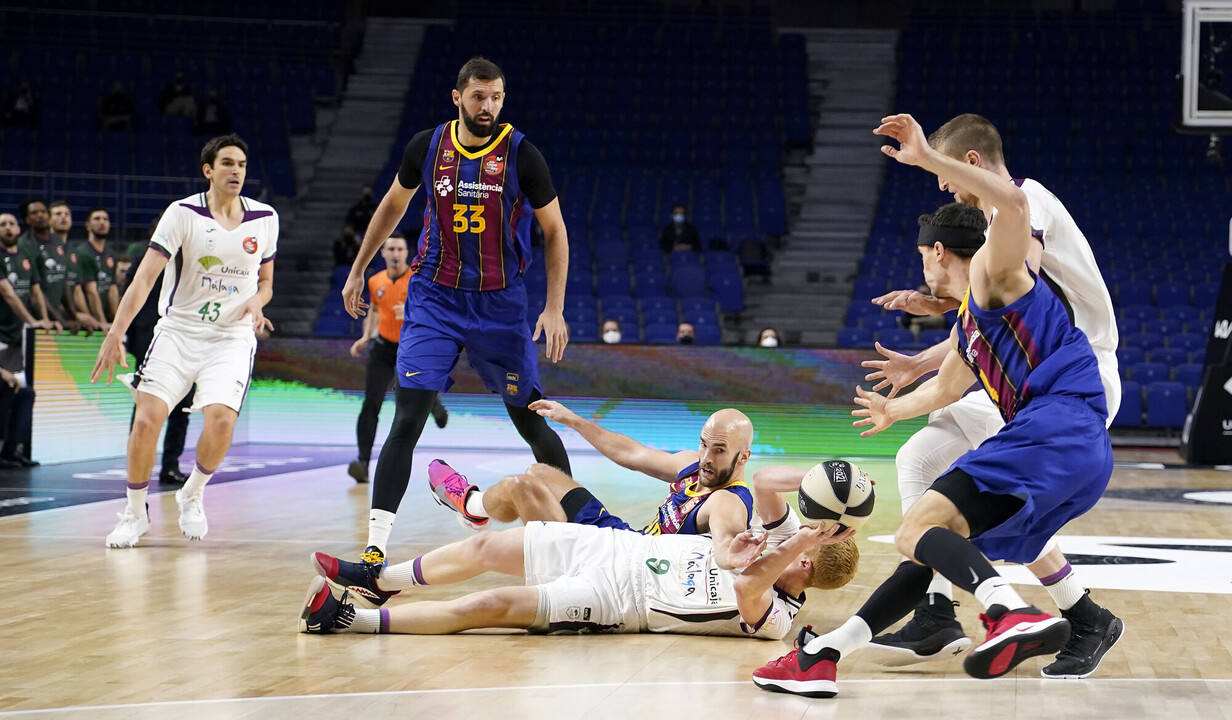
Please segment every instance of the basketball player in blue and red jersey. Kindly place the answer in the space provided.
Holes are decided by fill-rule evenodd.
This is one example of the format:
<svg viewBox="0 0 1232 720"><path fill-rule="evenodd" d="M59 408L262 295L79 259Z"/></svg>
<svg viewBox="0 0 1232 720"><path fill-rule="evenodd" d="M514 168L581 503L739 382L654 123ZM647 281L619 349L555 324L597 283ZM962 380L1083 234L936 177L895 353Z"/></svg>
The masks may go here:
<svg viewBox="0 0 1232 720"><path fill-rule="evenodd" d="M544 417L575 430L600 453L621 466L669 483L669 494L650 521L639 530L613 514L593 494L562 470L539 462L522 473L506 476L484 492L439 458L431 462L428 469L430 489L439 504L454 512L463 526L477 531L494 518L500 522L541 521L592 526L648 535L711 535L714 561L720 569L733 570L742 567L740 558L732 552L733 538L749 528L753 513L753 494L744 476L754 430L751 422L742 412L727 407L711 415L701 429L698 450L671 453L649 448L627 436L604 429L557 402L539 399L529 407ZM391 567L371 575L362 563L332 562L317 567L338 589L346 590L372 604L381 604L392 594ZM801 528L797 517L780 509L765 529L780 540ZM774 502L765 492L759 496L766 503Z"/></svg>
<svg viewBox="0 0 1232 720"><path fill-rule="evenodd" d="M413 451L438 394L452 386L451 373L463 348L487 388L501 395L514 426L530 446L537 461L569 471L569 462L562 442L546 421L526 406L541 397L534 340L545 334L547 358L559 362L569 337L562 312L568 263L568 241L556 194L543 155L511 125L497 123L505 98L505 78L498 65L477 56L463 64L451 96L459 117L414 135L407 145L398 175L377 207L341 295L352 317L363 315L364 268L396 227L421 184L428 196L397 350L395 416L375 469L365 564L375 577L384 564L386 544L411 471ZM543 229L547 264L547 303L531 334L527 322L527 295L521 276L531 261L530 230L532 214Z"/></svg>
<svg viewBox="0 0 1232 720"><path fill-rule="evenodd" d="M835 664L910 612L927 591L935 570L975 597L987 609L981 616L989 634L964 660L964 670L976 678L1000 677L1029 657L1055 653L1069 639L1069 622L1029 606L985 558L1032 563L1061 526L1093 507L1106 487L1112 471L1112 452L1105 423L1107 410L1098 362L1086 335L1073 325L1061 300L1026 264L1032 240L1028 197L1019 187L930 147L919 124L909 114L885 117L875 133L896 139L901 147L883 146L883 152L902 163L918 166L967 188L994 209L984 241L985 217L981 208L960 204L947 205L921 224L919 246L925 277L935 297L962 297L952 345L937 375L909 394L891 398L857 388L856 427L868 427L861 436L877 434L899 420L927 413L958 401L975 377L1002 413L1006 425L976 448L962 455L907 511L895 536L896 547L907 558L848 621L824 636L802 631L797 649L754 672L754 682L765 689L821 697L836 695ZM978 248L969 259L961 250Z"/></svg>

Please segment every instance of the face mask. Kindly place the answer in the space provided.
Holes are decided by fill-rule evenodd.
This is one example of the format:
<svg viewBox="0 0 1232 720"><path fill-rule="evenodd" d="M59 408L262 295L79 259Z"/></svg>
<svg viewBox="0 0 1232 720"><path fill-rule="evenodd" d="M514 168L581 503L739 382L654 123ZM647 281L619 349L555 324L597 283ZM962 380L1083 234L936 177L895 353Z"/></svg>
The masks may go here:
<svg viewBox="0 0 1232 720"><path fill-rule="evenodd" d="M773 348L778 346L778 339L775 337L769 337L762 338L760 342L761 347L769 348Z"/></svg>
<svg viewBox="0 0 1232 720"><path fill-rule="evenodd" d="M621 332L617 330L610 330L604 332L602 336L603 341L608 344L618 344L621 340Z"/></svg>
<svg viewBox="0 0 1232 720"><path fill-rule="evenodd" d="M686 335L679 337L678 342L681 344L694 344L694 335Z"/></svg>
<svg viewBox="0 0 1232 720"><path fill-rule="evenodd" d="M684 223L687 217L683 214L675 214L671 217L675 223L680 224Z"/></svg>

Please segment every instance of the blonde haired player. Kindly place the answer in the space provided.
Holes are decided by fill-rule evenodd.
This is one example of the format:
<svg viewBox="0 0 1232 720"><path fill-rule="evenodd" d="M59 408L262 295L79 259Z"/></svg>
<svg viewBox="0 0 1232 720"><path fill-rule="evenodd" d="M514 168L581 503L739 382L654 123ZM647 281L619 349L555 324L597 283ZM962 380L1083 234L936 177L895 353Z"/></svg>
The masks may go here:
<svg viewBox="0 0 1232 720"><path fill-rule="evenodd" d="M788 634L808 587L830 589L843 586L856 574L859 553L851 537L855 531L805 527L786 537L745 531L732 537L727 555L739 558L743 572L721 568L715 560L715 544L709 537L683 534L649 536L610 527L535 521L523 527L477 534L384 570L380 596L359 595L378 605L403 589L460 582L487 571L525 578L525 585L496 588L445 601L424 601L377 609L355 608L349 588L337 596L330 577L358 574L353 564L318 552L312 558L320 577L312 579L301 615L300 631L314 633L346 632L420 634L444 634L489 627L522 628L538 632L649 632L731 636L778 640Z"/></svg>
<svg viewBox="0 0 1232 720"><path fill-rule="evenodd" d="M1116 354L1118 335L1111 299L1086 238L1062 202L1043 185L1032 179L1015 179L1007 169L1000 134L990 121L977 114L962 114L948 121L927 138L930 146L949 157L992 174L1019 187L1029 203L1032 242L1028 252L1028 264L1044 278L1066 306L1075 325L1085 333L1095 353L1104 390L1110 424L1119 407L1121 391ZM904 514L959 457L999 431L1005 422L985 392L975 391L949 406L931 413L927 424L898 449L896 465ZM1089 676L1123 632L1123 621L1090 599L1054 540L1029 567L1071 623L1072 635L1055 662L1042 670L1043 677L1068 678ZM874 638L867 654L874 660L894 667L950 657L971 645L953 611L953 583L938 573L912 619L900 630ZM867 379L881 381L874 389L891 386L890 396L928 372L937 370L952 343L948 340L911 357L876 346L886 359L863 363L874 370ZM940 314L958 307L958 300L923 295L913 290L899 290L872 300L890 309L903 309L914 314ZM988 202L949 176L938 176L939 189L952 193L956 201L994 212Z"/></svg>
<svg viewBox="0 0 1232 720"><path fill-rule="evenodd" d="M196 405L204 410L204 428L197 443L195 468L176 496L181 533L191 540L199 540L207 534L202 491L230 447L233 428L250 381L257 334L274 328L261 310L272 298L273 269L279 229L278 216L273 207L241 196L247 165L247 144L235 134L212 138L201 151L201 167L210 189L173 203L165 210L149 243L149 249L120 304L114 322L102 344L90 380L95 383L105 372L110 385L116 364L127 368L123 340L127 327L146 300L158 272L164 272L158 323L149 349L133 380L136 413L127 446L127 504L105 545L112 548L134 547L150 527L145 499L159 431L169 412L196 382Z"/></svg>

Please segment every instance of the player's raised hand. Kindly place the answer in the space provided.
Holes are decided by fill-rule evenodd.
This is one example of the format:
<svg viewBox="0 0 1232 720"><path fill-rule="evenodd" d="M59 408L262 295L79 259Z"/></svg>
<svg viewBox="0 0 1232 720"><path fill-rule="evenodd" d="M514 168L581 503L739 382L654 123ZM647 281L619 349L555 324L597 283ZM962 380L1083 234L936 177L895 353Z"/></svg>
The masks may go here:
<svg viewBox="0 0 1232 720"><path fill-rule="evenodd" d="M273 323L263 315L262 305L259 299L255 297L245 303L241 314L241 318L251 315L253 328L254 332L259 334L266 332L273 331L274 327Z"/></svg>
<svg viewBox="0 0 1232 720"><path fill-rule="evenodd" d="M893 351L883 347L877 342L874 348L886 359L882 360L867 360L861 362L861 366L874 370L865 376L865 380L869 381L880 380L873 388L874 391L880 391L889 385L890 391L886 399L895 397L899 391L917 380L922 374L914 361L914 357Z"/></svg>
<svg viewBox="0 0 1232 720"><path fill-rule="evenodd" d="M363 301L362 295L364 286L363 277L352 272L348 277L341 292L345 311L353 318L358 318L366 314L364 310L370 306Z"/></svg>
<svg viewBox="0 0 1232 720"><path fill-rule="evenodd" d="M803 525L794 537L803 537L806 545L806 549L823 545L829 545L841 543L854 536L856 532L855 528L847 528L839 533L839 525L837 522L815 526Z"/></svg>
<svg viewBox="0 0 1232 720"><path fill-rule="evenodd" d="M853 417L862 418L853 422L853 427L869 427L871 428L860 433L860 437L869 437L891 427L894 423L887 410L888 398L878 393L867 391L857 385L856 391L857 396L852 400L861 407L851 412Z"/></svg>
<svg viewBox="0 0 1232 720"><path fill-rule="evenodd" d="M104 337L93 369L90 378L91 383L97 382L105 369L107 376L106 384L110 385L113 379L116 364L127 370L128 366L122 337L109 333Z"/></svg>
<svg viewBox="0 0 1232 720"><path fill-rule="evenodd" d="M955 301L940 298L916 290L904 289L892 291L872 299L871 302L888 310L902 310L914 315L942 315L949 310L955 309L959 304Z"/></svg>
<svg viewBox="0 0 1232 720"><path fill-rule="evenodd" d="M732 568L744 568L757 560L764 550L768 541L769 533L762 533L756 536L751 529L747 529L732 537L728 549L728 561L732 563Z"/></svg>
<svg viewBox="0 0 1232 720"><path fill-rule="evenodd" d="M541 333L545 335L546 342L545 357L555 363L559 362L568 343L568 328L561 311L550 311L545 309L538 318L533 335L532 341L537 341Z"/></svg>
<svg viewBox="0 0 1232 720"><path fill-rule="evenodd" d="M545 418L554 422L565 424L571 418L577 417L575 413L561 403L555 401L540 399L528 405L528 408Z"/></svg>
<svg viewBox="0 0 1232 720"><path fill-rule="evenodd" d="M874 130L874 134L886 136L898 141L901 146L897 149L890 145L883 145L881 149L883 153L903 164L912 165L921 165L931 151L922 128L910 114L897 114L882 118L880 126Z"/></svg>

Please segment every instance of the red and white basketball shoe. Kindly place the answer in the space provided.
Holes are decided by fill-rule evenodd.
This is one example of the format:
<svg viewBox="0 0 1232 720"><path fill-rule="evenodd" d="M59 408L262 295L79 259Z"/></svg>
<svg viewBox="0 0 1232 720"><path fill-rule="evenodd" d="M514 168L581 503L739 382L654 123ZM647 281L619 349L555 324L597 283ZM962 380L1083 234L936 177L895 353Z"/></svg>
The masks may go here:
<svg viewBox="0 0 1232 720"><path fill-rule="evenodd" d="M832 648L825 648L817 653L806 653L803 648L817 636L809 625L801 629L792 651L770 662L753 672L753 681L759 688L772 692L787 693L816 698L829 698L837 695L836 664L840 654Z"/></svg>
<svg viewBox="0 0 1232 720"><path fill-rule="evenodd" d="M1032 606L1011 610L995 605L979 617L988 631L986 640L971 651L964 660L964 670L973 677L984 679L999 677L1007 673L1027 658L1040 655L1053 655L1065 645L1070 633L1070 624L1068 620L1047 614Z"/></svg>
<svg viewBox="0 0 1232 720"><path fill-rule="evenodd" d="M438 504L454 511L463 527L473 530L479 530L489 522L489 517L472 515L466 508L466 501L471 492L478 489L476 485L471 484L465 476L455 470L441 459L435 459L429 465L428 472L430 489L434 499Z"/></svg>

